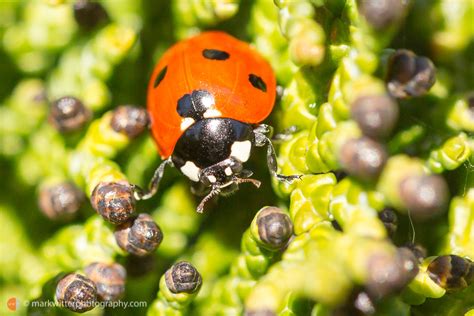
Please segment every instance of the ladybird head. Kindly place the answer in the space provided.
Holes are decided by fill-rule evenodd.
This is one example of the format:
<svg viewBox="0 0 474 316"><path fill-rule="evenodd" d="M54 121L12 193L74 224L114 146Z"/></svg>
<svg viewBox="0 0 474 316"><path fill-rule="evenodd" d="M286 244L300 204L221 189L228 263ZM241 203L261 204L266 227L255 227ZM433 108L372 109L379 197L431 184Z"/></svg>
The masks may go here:
<svg viewBox="0 0 474 316"><path fill-rule="evenodd" d="M251 125L235 120L227 118L206 118L196 122L184 131L173 151L172 160L175 166L185 175L198 186L203 193L210 189L214 196L220 193L230 193L236 190L239 183L250 182L257 183L247 178L253 173L243 168L243 164L249 159L255 140L253 129Z"/></svg>

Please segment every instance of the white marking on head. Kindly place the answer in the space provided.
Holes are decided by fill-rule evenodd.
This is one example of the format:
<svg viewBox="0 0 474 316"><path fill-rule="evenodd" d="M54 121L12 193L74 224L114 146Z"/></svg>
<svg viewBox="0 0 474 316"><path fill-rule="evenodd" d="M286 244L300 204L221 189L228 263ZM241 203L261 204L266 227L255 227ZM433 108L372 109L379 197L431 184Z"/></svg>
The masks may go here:
<svg viewBox="0 0 474 316"><path fill-rule="evenodd" d="M190 179L195 182L198 182L199 180L199 174L201 170L192 162L191 161L187 161L180 169L182 173L188 177Z"/></svg>
<svg viewBox="0 0 474 316"><path fill-rule="evenodd" d="M224 171L227 176L233 175L232 174L232 169L230 167L226 167Z"/></svg>
<svg viewBox="0 0 474 316"><path fill-rule="evenodd" d="M182 119L180 127L181 129L181 131L183 131L185 130L195 122L193 118L185 117L187 118Z"/></svg>
<svg viewBox="0 0 474 316"><path fill-rule="evenodd" d="M204 94L200 99L201 104L205 107L203 108L212 108L215 104L214 98L213 96L209 94Z"/></svg>
<svg viewBox="0 0 474 316"><path fill-rule="evenodd" d="M211 108L204 112L203 117L207 118L216 117L221 117L222 115L222 114L219 110Z"/></svg>
<svg viewBox="0 0 474 316"><path fill-rule="evenodd" d="M237 159L242 162L246 162L249 158L252 144L248 139L247 141L235 142L232 144L231 149L231 156Z"/></svg>
<svg viewBox="0 0 474 316"><path fill-rule="evenodd" d="M210 175L206 177L209 179L209 182L214 183L217 181L216 177L212 175Z"/></svg>

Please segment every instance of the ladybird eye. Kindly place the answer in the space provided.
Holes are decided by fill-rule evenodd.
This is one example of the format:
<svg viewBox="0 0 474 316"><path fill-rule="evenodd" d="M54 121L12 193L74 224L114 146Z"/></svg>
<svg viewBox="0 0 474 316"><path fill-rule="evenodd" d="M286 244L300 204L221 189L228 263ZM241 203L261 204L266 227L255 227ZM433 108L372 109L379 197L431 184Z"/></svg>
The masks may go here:
<svg viewBox="0 0 474 316"><path fill-rule="evenodd" d="M229 58L231 56L227 52L215 49L204 49L202 52L203 57L207 58L205 59L220 60L225 60Z"/></svg>
<svg viewBox="0 0 474 316"><path fill-rule="evenodd" d="M266 93L267 89L265 82L260 77L254 74L249 74L249 80L253 87L254 87Z"/></svg>
<svg viewBox="0 0 474 316"><path fill-rule="evenodd" d="M167 70L167 66L165 66L159 73L156 78L154 82L154 88L156 88L164 78L166 74Z"/></svg>

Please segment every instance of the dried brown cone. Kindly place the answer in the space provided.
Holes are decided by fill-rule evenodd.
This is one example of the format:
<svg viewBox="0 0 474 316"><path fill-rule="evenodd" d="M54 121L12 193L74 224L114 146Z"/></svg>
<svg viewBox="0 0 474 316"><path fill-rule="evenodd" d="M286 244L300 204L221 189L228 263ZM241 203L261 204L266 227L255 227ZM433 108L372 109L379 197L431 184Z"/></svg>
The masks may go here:
<svg viewBox="0 0 474 316"><path fill-rule="evenodd" d="M162 241L163 237L162 231L150 215L143 213L118 226L117 227L114 234L118 245L125 251L136 256L146 256L155 251Z"/></svg>
<svg viewBox="0 0 474 316"><path fill-rule="evenodd" d="M197 292L200 288L202 284L202 280L201 276L197 270L193 265L188 262L183 261L175 264L169 269L165 272L165 283L169 290L173 293L193 293Z"/></svg>
<svg viewBox="0 0 474 316"><path fill-rule="evenodd" d="M463 258L455 255L443 255L445 256L440 256L433 260L428 266L427 271L431 279L449 292L459 291L467 287L474 282L474 262L467 258Z"/></svg>
<svg viewBox="0 0 474 316"><path fill-rule="evenodd" d="M417 97L425 95L435 83L436 79L435 68L431 60L425 57L419 56L408 50L400 49L391 55L388 61L386 78L387 88L391 95L397 98L402 98Z"/></svg>
<svg viewBox="0 0 474 316"><path fill-rule="evenodd" d="M73 6L74 17L76 21L81 28L85 30L91 30L96 27L107 22L109 19L107 12L103 6L99 2L95 1L85 0L77 0Z"/></svg>
<svg viewBox="0 0 474 316"><path fill-rule="evenodd" d="M444 212L447 208L449 197L449 190L443 177L438 175L422 175L420 176L410 176L400 182L399 189L401 199L413 218L420 221L429 219L437 216Z"/></svg>
<svg viewBox="0 0 474 316"><path fill-rule="evenodd" d="M126 106L121 106L114 110L113 115L111 121L111 126L113 130L119 133L123 133L130 138L134 138L141 134L142 132L146 130L149 124L149 117L146 109L128 105L124 105Z"/></svg>
<svg viewBox="0 0 474 316"><path fill-rule="evenodd" d="M397 230L398 224L398 217L396 213L393 209L387 208L383 209L378 215L380 220L381 220L385 227L389 236L392 237L394 236Z"/></svg>
<svg viewBox="0 0 474 316"><path fill-rule="evenodd" d="M62 278L57 284L55 297L60 305L74 312L81 313L88 311L94 308L97 302L97 290L93 281L77 273L71 273Z"/></svg>
<svg viewBox="0 0 474 316"><path fill-rule="evenodd" d="M396 255L379 254L375 254L370 258L367 269L368 273L368 278L366 282L366 289L371 298L378 299L397 292L404 288L417 274L419 269L417 264L417 260L411 251L405 248L398 248Z"/></svg>
<svg viewBox="0 0 474 316"><path fill-rule="evenodd" d="M427 255L427 251L422 245L415 243L408 242L400 248L406 248L410 250L418 261L418 263L422 263L424 259Z"/></svg>
<svg viewBox="0 0 474 316"><path fill-rule="evenodd" d="M135 200L132 186L126 182L110 182L108 183L99 183L93 191L90 199L93 208L106 220L111 223L116 225L124 223L131 218L135 211L136 200Z"/></svg>
<svg viewBox="0 0 474 316"><path fill-rule="evenodd" d="M125 291L126 271L122 265L115 263L103 263L97 262L89 265L84 269L85 275L96 284L97 294L100 300L105 301L115 301L123 297Z"/></svg>
<svg viewBox="0 0 474 316"><path fill-rule="evenodd" d="M92 115L91 111L87 108L84 105L80 100L74 97L69 96L65 96L58 99L52 103L50 107L50 111L48 119L51 124L61 133L66 133L75 131L79 130L85 126L87 122L91 119Z"/></svg>
<svg viewBox="0 0 474 316"><path fill-rule="evenodd" d="M399 22L403 19L407 11L409 1L401 0L357 0L358 9L361 14L371 26L378 30L382 30Z"/></svg>
<svg viewBox="0 0 474 316"><path fill-rule="evenodd" d="M391 133L397 122L399 114L398 104L389 95L374 95L372 96L365 96L357 98L351 105L351 116L358 124L363 134L373 139L382 139L388 137Z"/></svg>
<svg viewBox="0 0 474 316"><path fill-rule="evenodd" d="M348 140L341 148L339 155L339 160L344 171L353 176L361 180L370 181L375 180L379 175L387 161L388 155L384 147L379 143L367 137L360 137L362 138Z"/></svg>
<svg viewBox="0 0 474 316"><path fill-rule="evenodd" d="M258 233L261 240L265 245L267 247L271 249L280 249L285 247L293 233L293 225L288 214L279 208L275 207L265 207L257 216Z"/></svg>
<svg viewBox="0 0 474 316"><path fill-rule="evenodd" d="M64 182L53 185L48 185L41 188L39 195L38 203L41 211L49 218L53 220L67 220L72 218L76 215L84 200L84 195L72 182Z"/></svg>

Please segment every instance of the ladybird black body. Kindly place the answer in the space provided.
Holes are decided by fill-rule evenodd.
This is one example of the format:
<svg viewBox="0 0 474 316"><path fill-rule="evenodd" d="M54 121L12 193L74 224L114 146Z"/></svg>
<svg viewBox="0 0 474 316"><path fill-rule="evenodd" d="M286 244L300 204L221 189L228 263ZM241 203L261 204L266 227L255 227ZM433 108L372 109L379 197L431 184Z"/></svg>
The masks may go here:
<svg viewBox="0 0 474 316"><path fill-rule="evenodd" d="M164 161L156 171L151 183L149 192L136 191L137 200L151 197L156 191L166 165L173 165L192 181L195 193L206 194L197 211L202 212L205 202L215 195L229 193L235 191L240 183L249 182L259 187L260 181L249 178L253 173L242 166L249 158L254 147L267 147L267 160L270 172L280 180L291 182L300 176L284 176L276 173L277 166L274 148L270 140L271 127L260 123L272 112L276 95L276 80L270 65L254 50L247 44L221 32L207 32L177 43L166 52L156 66L149 83L147 105L150 116L152 133Z"/></svg>

